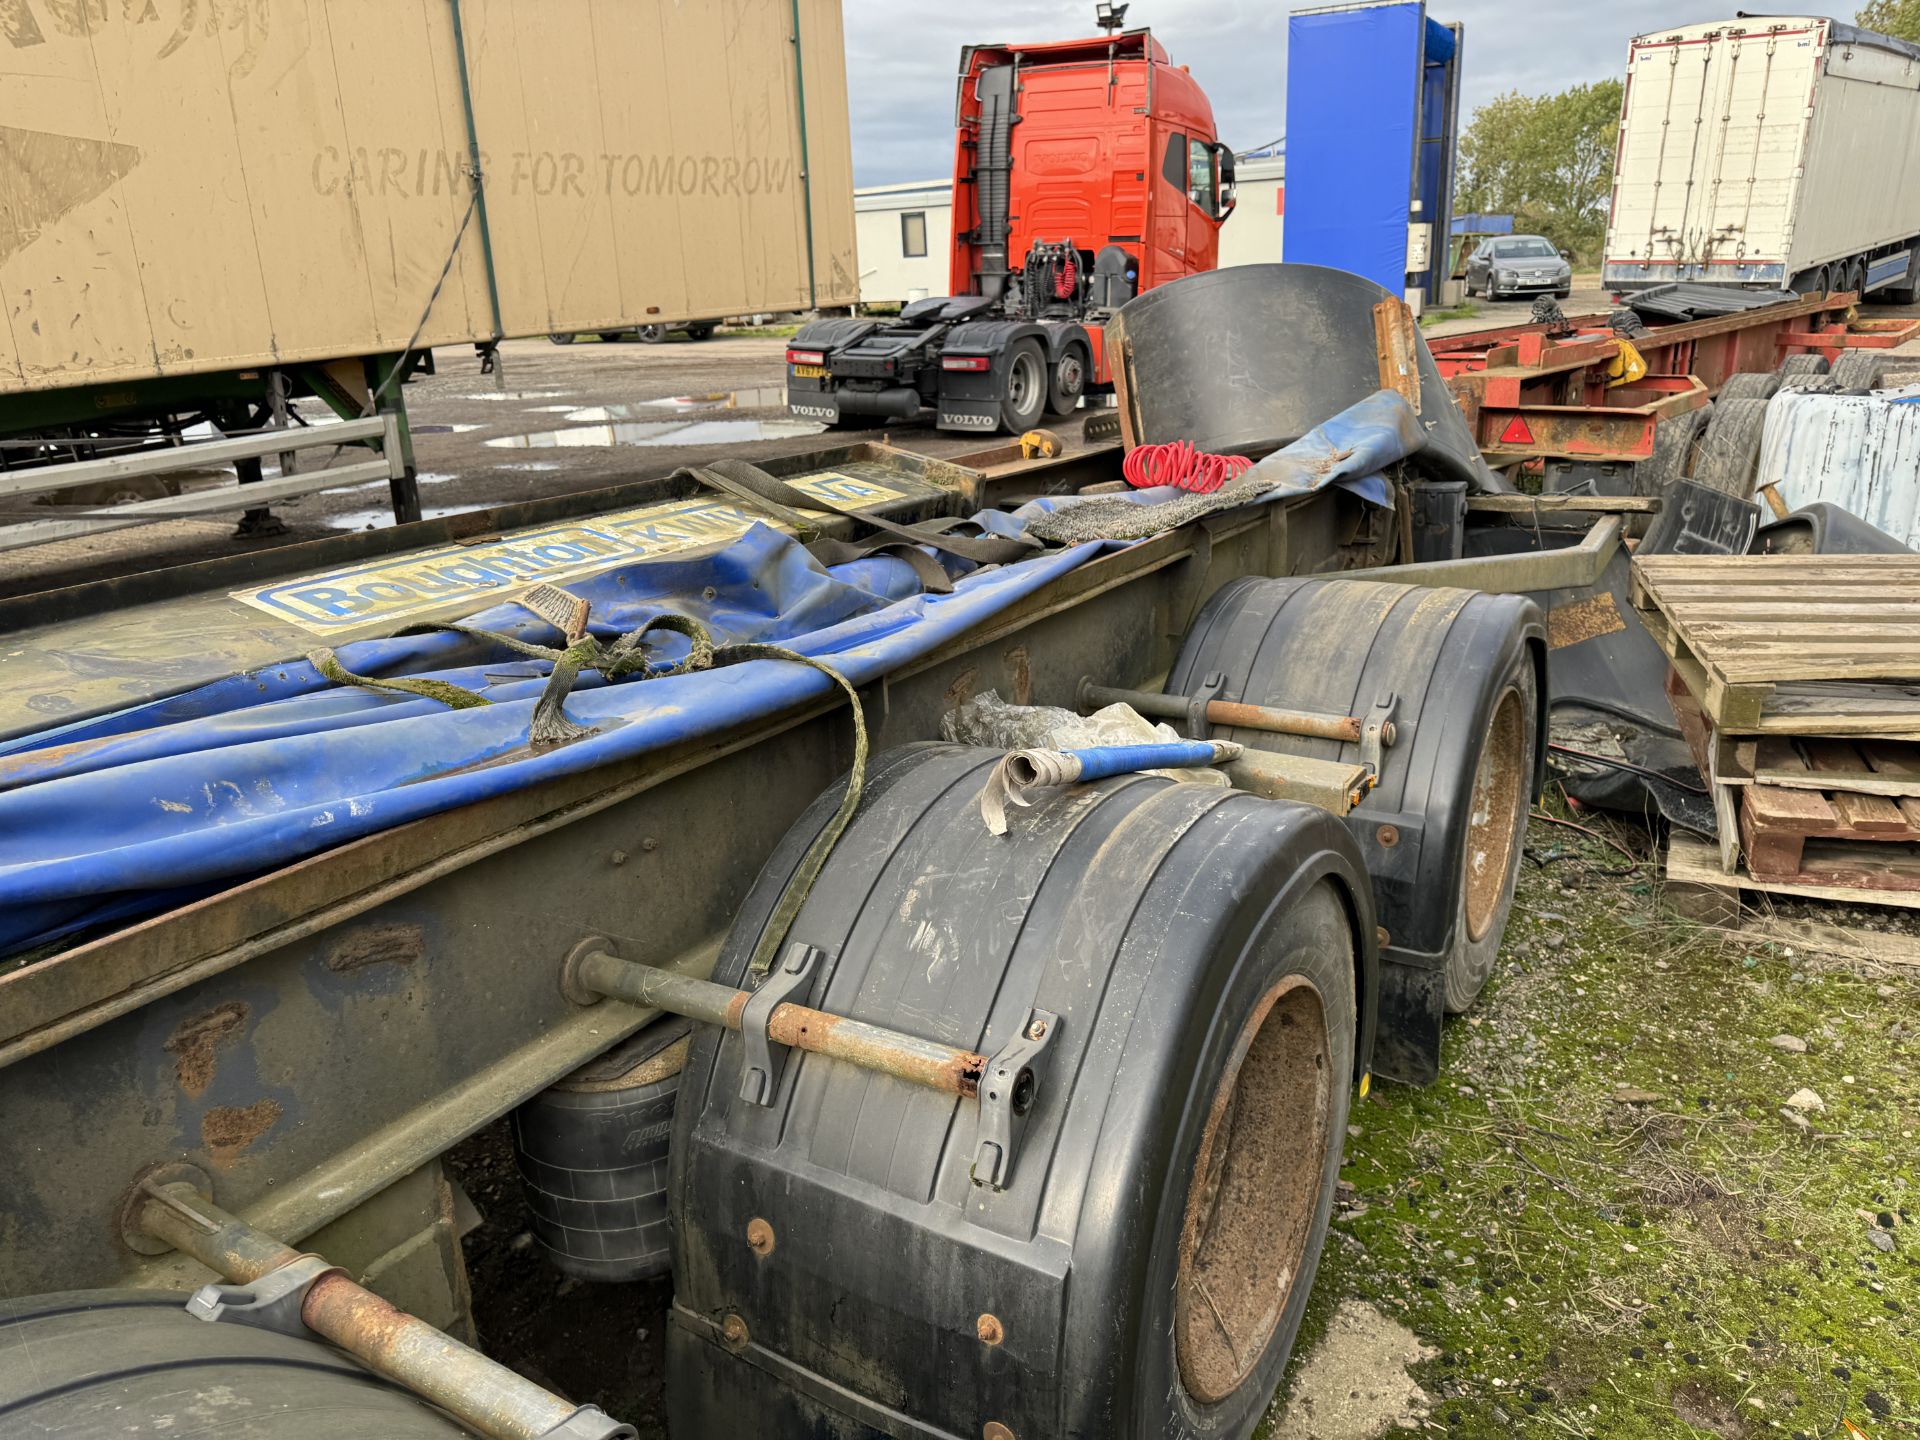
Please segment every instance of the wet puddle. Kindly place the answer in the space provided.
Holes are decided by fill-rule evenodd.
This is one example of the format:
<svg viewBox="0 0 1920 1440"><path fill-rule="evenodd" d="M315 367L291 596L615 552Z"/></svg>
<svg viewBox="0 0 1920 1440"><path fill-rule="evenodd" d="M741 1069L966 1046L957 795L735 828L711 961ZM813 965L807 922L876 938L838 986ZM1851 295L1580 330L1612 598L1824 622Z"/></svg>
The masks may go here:
<svg viewBox="0 0 1920 1440"><path fill-rule="evenodd" d="M488 447L534 449L574 447L655 446L684 446L732 444L819 434L826 428L818 423L795 420L712 420L633 422L581 425L577 427L485 440ZM571 413L569 419L578 419L624 407L596 407Z"/></svg>
<svg viewBox="0 0 1920 1440"><path fill-rule="evenodd" d="M635 407L606 407L623 411L632 410L638 416L647 410L668 409L681 411L719 409L785 409L787 392L780 386L764 386L725 392L707 392L646 401Z"/></svg>

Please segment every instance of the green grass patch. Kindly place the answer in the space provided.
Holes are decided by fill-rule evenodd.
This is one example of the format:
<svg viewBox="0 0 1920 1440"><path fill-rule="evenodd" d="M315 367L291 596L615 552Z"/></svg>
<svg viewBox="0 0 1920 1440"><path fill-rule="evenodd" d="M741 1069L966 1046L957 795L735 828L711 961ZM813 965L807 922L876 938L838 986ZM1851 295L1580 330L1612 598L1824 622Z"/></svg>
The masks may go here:
<svg viewBox="0 0 1920 1440"><path fill-rule="evenodd" d="M1606 1440L1771 1436L1883 1439L1920 1433L1920 1043L1920 976L1830 960L1685 924L1661 910L1648 863L1624 876L1619 853L1536 821L1496 976L1473 1013L1449 1021L1441 1080L1425 1090L1381 1083L1353 1107L1342 1194L1293 1366L1296 1373L1342 1298L1364 1299L1440 1351L1413 1372L1434 1403L1424 1432L1468 1437L1577 1436ZM1800 1090L1815 1091L1825 1108L1788 1110ZM1772 1044L1782 1034L1806 1041L1804 1053Z"/></svg>

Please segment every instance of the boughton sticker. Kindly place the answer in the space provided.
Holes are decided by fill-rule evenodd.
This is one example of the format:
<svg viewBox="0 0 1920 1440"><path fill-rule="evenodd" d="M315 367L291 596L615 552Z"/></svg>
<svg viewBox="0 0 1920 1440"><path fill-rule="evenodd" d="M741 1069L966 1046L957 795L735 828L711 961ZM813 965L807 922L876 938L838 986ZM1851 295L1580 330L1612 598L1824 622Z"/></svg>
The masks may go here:
<svg viewBox="0 0 1920 1440"><path fill-rule="evenodd" d="M691 500L657 504L509 534L496 541L472 545L450 545L231 594L235 599L318 635L356 629L463 606L494 604L524 587L604 570L623 563L733 540L764 515L727 501ZM833 471L792 478L794 488L835 505L859 507L902 497L903 491Z"/></svg>

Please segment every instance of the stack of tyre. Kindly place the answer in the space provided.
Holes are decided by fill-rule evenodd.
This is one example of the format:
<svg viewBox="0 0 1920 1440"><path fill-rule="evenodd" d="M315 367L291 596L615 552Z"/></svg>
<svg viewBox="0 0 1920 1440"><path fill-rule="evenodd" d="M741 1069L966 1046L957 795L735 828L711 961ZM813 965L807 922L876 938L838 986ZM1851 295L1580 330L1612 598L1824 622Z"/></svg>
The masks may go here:
<svg viewBox="0 0 1920 1440"><path fill-rule="evenodd" d="M1820 354L1791 355L1773 372L1742 372L1729 378L1709 405L1657 424L1652 456L1637 468L1636 492L1643 495L1663 495L1678 478L1745 499L1754 493L1769 401L1782 389L1836 393L1862 393L1881 386L1891 358L1882 352L1851 349L1831 364Z"/></svg>

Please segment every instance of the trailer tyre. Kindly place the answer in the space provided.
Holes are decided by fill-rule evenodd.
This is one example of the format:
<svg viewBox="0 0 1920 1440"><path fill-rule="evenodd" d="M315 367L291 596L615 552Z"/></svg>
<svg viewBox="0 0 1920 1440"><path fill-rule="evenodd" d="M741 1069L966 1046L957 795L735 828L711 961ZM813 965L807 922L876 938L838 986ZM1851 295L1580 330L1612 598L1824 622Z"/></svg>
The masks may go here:
<svg viewBox="0 0 1920 1440"><path fill-rule="evenodd" d="M668 329L665 325L653 324L639 326L635 333L642 342L650 344L656 344L663 343L668 337Z"/></svg>
<svg viewBox="0 0 1920 1440"><path fill-rule="evenodd" d="M1475 767L1464 866L1452 946L1444 964L1446 1011L1461 1014L1472 1006L1491 974L1511 908L1522 854L1536 761L1538 690L1531 658L1521 655L1512 663L1481 743Z"/></svg>
<svg viewBox="0 0 1920 1440"><path fill-rule="evenodd" d="M1356 1068L1365 1062L1360 974L1372 985L1372 913L1358 852L1346 830L1322 811L1212 787L1133 775L1067 789L1015 814L1008 835L987 833L977 799L999 752L926 744L877 756L861 803L787 934L820 950L826 977L794 1002L993 1055L1040 1008L1060 1017L1023 1111L1014 1088L1012 1167L1000 1191L972 1179L982 1106L817 1055L790 1054L769 1108L739 1100L740 1038L703 1030L690 1053L673 1143L675 1322L669 1333L669 1422L674 1434L869 1434L874 1401L910 1418L897 1432L987 1434L1242 1439L1256 1429L1287 1362L1326 1236ZM746 899L714 977L737 984L770 908L841 797L836 788L796 824ZM763 1355L738 1363L704 1319L737 1313ZM777 1240L764 1260L739 1243L754 1218Z"/></svg>
<svg viewBox="0 0 1920 1440"><path fill-rule="evenodd" d="M1783 360L1775 372L1781 379L1783 386L1789 381L1826 376L1831 368L1827 357L1816 353L1803 353L1790 356Z"/></svg>
<svg viewBox="0 0 1920 1440"><path fill-rule="evenodd" d="M1002 428L1016 435L1031 429L1039 420L1047 404L1049 392L1048 368L1038 340L1027 338L1015 342L1007 351L1004 372L1004 392L1000 407Z"/></svg>
<svg viewBox="0 0 1920 1440"><path fill-rule="evenodd" d="M686 334L691 341L698 342L704 341L712 337L715 332L716 326L713 322L703 322L690 325L686 328Z"/></svg>
<svg viewBox="0 0 1920 1440"><path fill-rule="evenodd" d="M181 1293L102 1289L0 1300L0 1341L13 1361L0 1369L0 1431L8 1435L59 1435L64 1440L107 1440L216 1432L224 1440L330 1440L342 1436L379 1436L383 1440L446 1440L471 1434L467 1429L323 1343L238 1323L207 1323L187 1314Z"/></svg>
<svg viewBox="0 0 1920 1440"><path fill-rule="evenodd" d="M1701 440L1691 477L1697 483L1742 499L1750 497L1754 491L1768 400L1755 398L1718 401Z"/></svg>
<svg viewBox="0 0 1920 1440"><path fill-rule="evenodd" d="M1781 375L1777 372L1743 372L1732 375L1724 382L1716 397L1719 402L1727 402L1739 400L1767 400L1781 387Z"/></svg>
<svg viewBox="0 0 1920 1440"><path fill-rule="evenodd" d="M1049 370L1047 408L1050 414L1063 417L1073 414L1078 408L1086 389L1090 360L1084 347L1076 342L1068 344Z"/></svg>
<svg viewBox="0 0 1920 1440"><path fill-rule="evenodd" d="M1656 422L1652 452L1649 459L1636 466L1634 477L1634 494L1644 496L1662 497L1676 480L1686 475L1698 440L1712 413L1710 403L1706 406Z"/></svg>
<svg viewBox="0 0 1920 1440"><path fill-rule="evenodd" d="M555 345L570 345L575 342L576 336L574 332L555 332L548 335L550 342Z"/></svg>
<svg viewBox="0 0 1920 1440"><path fill-rule="evenodd" d="M1829 372L1834 388L1841 391L1863 391L1877 388L1887 367L1887 357L1882 353L1866 350L1848 350L1834 362Z"/></svg>
<svg viewBox="0 0 1920 1440"><path fill-rule="evenodd" d="M1430 1027L1420 1043L1437 1042L1440 1007L1455 1013L1469 1005L1487 980L1508 914L1531 798L1539 786L1542 721L1538 673L1545 633L1537 606L1525 598L1354 579L1241 579L1221 588L1193 622L1169 676L1167 692L1193 696L1211 675L1222 677L1221 700L1362 717L1384 696L1393 696L1397 741L1382 752L1378 786L1344 818L1366 856L1388 942L1382 1005L1390 1005L1395 974L1411 974ZM1353 764L1363 759L1358 742L1224 726L1214 733L1264 751ZM1398 1072L1376 1061L1383 1073L1431 1077L1432 1053L1418 1067L1410 1053ZM1383 1053L1392 1037L1383 1026Z"/></svg>

